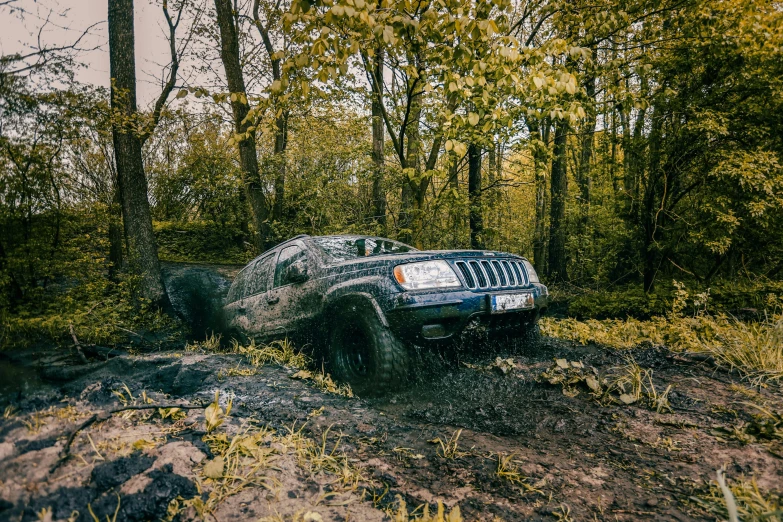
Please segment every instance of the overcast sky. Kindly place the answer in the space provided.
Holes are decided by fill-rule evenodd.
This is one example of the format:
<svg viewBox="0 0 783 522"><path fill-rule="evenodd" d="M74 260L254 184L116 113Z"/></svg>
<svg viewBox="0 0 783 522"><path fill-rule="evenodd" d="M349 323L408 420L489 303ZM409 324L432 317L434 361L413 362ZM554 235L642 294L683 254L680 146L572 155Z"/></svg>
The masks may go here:
<svg viewBox="0 0 783 522"><path fill-rule="evenodd" d="M97 24L90 31L90 35L82 41L80 47L98 49L80 54L86 66L77 70L76 75L78 81L109 87L109 63L107 25L108 0L18 0L12 4L25 10L26 14L10 13L8 7L0 8L0 53L5 54L23 52L37 41L38 33L51 11L52 15L41 36L42 42L47 45L64 45L74 42L90 25ZM148 0L135 0L136 60L139 105L144 106L152 102L160 91L160 78L163 67L169 63L168 45L164 28L168 29L159 3Z"/></svg>

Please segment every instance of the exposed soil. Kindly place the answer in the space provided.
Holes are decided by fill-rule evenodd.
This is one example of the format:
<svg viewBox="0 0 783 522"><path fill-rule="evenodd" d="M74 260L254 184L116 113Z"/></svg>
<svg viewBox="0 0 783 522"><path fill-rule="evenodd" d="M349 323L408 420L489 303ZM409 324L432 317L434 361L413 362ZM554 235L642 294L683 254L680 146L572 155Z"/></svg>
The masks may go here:
<svg viewBox="0 0 783 522"><path fill-rule="evenodd" d="M718 469L725 466L729 478L754 477L762 491L783 494L783 450L779 445L743 444L720 433L751 420L757 403L782 411L783 393L779 388L750 389L738 376L715 368L711 363L688 361L660 347L646 347L623 353L595 346L584 347L547 338L533 352L516 353L512 346L499 345L443 363L438 357L423 356L421 375L404 391L380 398L348 398L319 390L311 381L290 378L297 370L270 364L254 370L241 355L181 351L139 355L123 355L66 371L55 381L50 370L44 383L32 369L40 354L30 353L5 362L2 374L17 381L0 400L6 413L0 421L0 520L93 520L91 512L101 520L115 520L199 519L201 502L210 505L209 520L250 520L278 516L289 520L351 520L387 520L402 497L410 510L423 504L459 506L464 520L716 520L697 499L706 495ZM597 400L583 384L577 396L566 396L561 387L536 379L559 358L595 367L601 375L625 363L629 353L642 368L652 369L654 386L661 392L670 384L670 412L657 413L640 403L628 405ZM214 461L214 435L241 436L258 433L251 452L261 464L252 479L232 483L239 488L216 502L221 482L207 478L206 466ZM76 433L69 458L52 472L72 430L92 414L129 404L209 405L218 390L223 407L233 397L233 408L225 422L206 437L204 409L188 410L184 420L163 419L155 410L119 412ZM296 446L294 433L308 439L346 466L362 473L347 481L337 471L320 469ZM498 461L505 459L516 476L499 476ZM513 359L498 366L491 363L499 356ZM444 450L444 446L459 432L457 444Z"/></svg>
<svg viewBox="0 0 783 522"><path fill-rule="evenodd" d="M535 380L557 358L581 361L602 371L625 362L619 353L595 347L580 347L548 338L534 354L512 355L514 366L509 371L440 364L402 393L377 399L346 398L317 390L306 381L289 378L294 371L271 364L252 376L223 376L231 368L248 368L241 356L190 353L116 357L87 375L47 391L22 393L11 401L20 411L4 421L0 431L0 519L35 521L43 508L52 508L53 519L67 519L78 510L77 520L91 520L88 507L102 520L120 505L117 520L164 519L171 500L207 496L211 484L202 474L203 463L213 456L203 440L204 412L198 408L177 424L137 412L118 414L77 434L70 459L50 475L69 431L89 414L121 405L111 391L129 389L139 402L142 390L157 402L209 403L218 389L224 398L234 396L233 412L218 432L239 433L252 420L285 434L287 427L306 425L302 433L318 441L328 428L327 440L364 472L358 488L339 488L330 474L308 472L290 449L276 448L276 463L268 471L275 485L249 487L216 506L216 520L239 520L316 511L325 519L383 519L400 494L410 507L443 500L449 507L458 504L465 520L557 520L567 513L575 520L597 519L714 520L689 498L700 493L722 465L730 476L754 476L762 489L779 492L783 483L783 460L766 446L727 441L710 434L711 428L732 426L751 417L747 402L760 401L780 405L780 392L750 390L729 374L708 365L683 362L663 349L641 349L631 352L641 366L654 369L654 382L662 389L670 383L673 413L656 413L640 405L602 405L585 392L567 398L558 387ZM498 453L513 456L523 482L517 484L497 475ZM444 458L433 439L447 440L460 428L456 457ZM473 366L489 365L493 357L473 357ZM329 492L340 493L340 502L330 502ZM195 517L195 511L182 510L178 517Z"/></svg>

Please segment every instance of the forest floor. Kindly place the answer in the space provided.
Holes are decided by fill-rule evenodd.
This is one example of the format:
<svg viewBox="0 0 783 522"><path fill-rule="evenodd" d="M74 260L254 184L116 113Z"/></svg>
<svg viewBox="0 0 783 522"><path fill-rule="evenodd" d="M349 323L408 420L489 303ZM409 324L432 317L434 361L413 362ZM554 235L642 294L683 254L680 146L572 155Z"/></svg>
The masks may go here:
<svg viewBox="0 0 783 522"><path fill-rule="evenodd" d="M722 498L716 486L709 485L721 467L732 480L753 478L760 491L780 492L783 481L783 449L780 445L740 442L736 434L751 433L758 405L781 412L783 397L779 390L748 388L738 377L708 364L686 361L659 346L621 352L546 338L534 354L501 354L508 359L497 365L492 354L433 369L402 393L371 399L348 397L320 390L312 380L292 378L298 370L271 364L253 367L243 355L193 352L123 355L92 366L90 372L67 382L40 384L34 392L17 392L0 428L0 520L92 520L91 511L101 520L195 519L204 514L208 520L382 520L399 511L402 498L409 512L421 504L458 506L464 520L713 520L720 518ZM579 382L564 390L538 378L558 359L581 362L602 374L627 364L630 354L641 369L652 370L653 385L661 391L671 384L668 412L657 413L641 404L599 401ZM96 412L150 403L197 405L182 419L163 418L157 409L123 411L76 433L69 458L52 471L73 429ZM218 391L223 408L232 397L233 407L221 426L205 434L205 409Z"/></svg>
<svg viewBox="0 0 783 522"><path fill-rule="evenodd" d="M776 509L783 492L783 390L772 386L751 387L737 374L718 368L709 360L690 360L659 345L620 350L545 337L535 350L518 350L500 343L447 360L425 356L418 376L404 391L381 397L353 397L319 376L319 368L263 363L258 352L227 353L214 346L142 341L79 366L72 350L43 347L0 354L0 520L199 520L407 520L444 504L452 520L481 520L726 520L725 499L715 482L717 471L723 468L741 508L751 507L759 513ZM213 267L185 268L168 266L169 279L192 277L205 287L217 272ZM179 412L164 407L182 404Z"/></svg>

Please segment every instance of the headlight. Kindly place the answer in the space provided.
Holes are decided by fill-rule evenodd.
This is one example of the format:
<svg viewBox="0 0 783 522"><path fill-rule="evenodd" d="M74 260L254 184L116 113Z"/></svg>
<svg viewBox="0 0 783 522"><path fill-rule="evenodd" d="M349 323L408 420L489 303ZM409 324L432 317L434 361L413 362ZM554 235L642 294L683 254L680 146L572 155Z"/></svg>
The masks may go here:
<svg viewBox="0 0 783 522"><path fill-rule="evenodd" d="M540 283L539 278L532 264L527 260L522 260L528 274L528 279L530 283Z"/></svg>
<svg viewBox="0 0 783 522"><path fill-rule="evenodd" d="M455 273L446 261L440 260L421 262L399 265L394 268L394 274L397 281L401 286L407 290L411 290L435 288L457 287L461 285Z"/></svg>

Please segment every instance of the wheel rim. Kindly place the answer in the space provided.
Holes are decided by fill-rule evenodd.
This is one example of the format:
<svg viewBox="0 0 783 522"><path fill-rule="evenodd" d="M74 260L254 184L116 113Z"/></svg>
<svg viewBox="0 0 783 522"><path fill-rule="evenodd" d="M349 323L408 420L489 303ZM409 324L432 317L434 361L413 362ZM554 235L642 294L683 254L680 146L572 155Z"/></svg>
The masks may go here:
<svg viewBox="0 0 783 522"><path fill-rule="evenodd" d="M367 379L371 372L371 360L369 346L369 339L363 331L355 327L346 327L341 329L337 337L338 342L337 351L337 358L340 366L346 374L345 377L352 381Z"/></svg>

